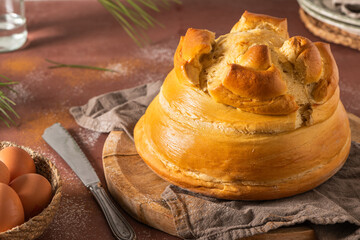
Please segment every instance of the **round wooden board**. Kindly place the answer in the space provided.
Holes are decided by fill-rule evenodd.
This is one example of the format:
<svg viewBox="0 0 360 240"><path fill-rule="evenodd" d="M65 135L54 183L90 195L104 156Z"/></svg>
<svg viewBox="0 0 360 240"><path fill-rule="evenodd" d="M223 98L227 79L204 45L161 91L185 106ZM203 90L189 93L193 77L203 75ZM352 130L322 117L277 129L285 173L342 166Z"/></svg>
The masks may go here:
<svg viewBox="0 0 360 240"><path fill-rule="evenodd" d="M137 153L134 144L124 131L112 131L109 135L104 145L103 152L103 162L105 177L109 191L122 208L139 221L155 228L173 235L177 236L175 227L170 209L162 199L161 194L169 183L159 177L149 169ZM248 240L276 239L277 240L288 239L305 240L316 239L314 231L308 227L304 225L278 229L268 233L246 238L244 239ZM352 141L360 141L360 119L349 113L349 118L352 131Z"/></svg>

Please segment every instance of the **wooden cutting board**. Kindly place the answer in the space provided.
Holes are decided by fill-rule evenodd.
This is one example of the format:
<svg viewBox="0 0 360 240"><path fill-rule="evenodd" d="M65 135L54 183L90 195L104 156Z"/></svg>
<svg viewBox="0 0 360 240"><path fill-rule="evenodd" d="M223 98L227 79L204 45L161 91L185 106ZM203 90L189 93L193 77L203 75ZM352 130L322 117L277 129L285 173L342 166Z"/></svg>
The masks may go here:
<svg viewBox="0 0 360 240"><path fill-rule="evenodd" d="M177 235L170 209L162 199L161 194L165 188L170 184L159 177L150 170L137 153L134 144L123 131L112 131L106 140L103 150L103 163L105 176L108 188L111 194L122 207L124 209L137 220L155 228L173 235ZM284 239L305 240L316 239L314 231L309 227L305 225L283 228L271 231L268 233L242 239L251 240L258 240L273 239L280 240ZM353 114L349 114L350 125L352 132L352 140L360 142L360 119Z"/></svg>

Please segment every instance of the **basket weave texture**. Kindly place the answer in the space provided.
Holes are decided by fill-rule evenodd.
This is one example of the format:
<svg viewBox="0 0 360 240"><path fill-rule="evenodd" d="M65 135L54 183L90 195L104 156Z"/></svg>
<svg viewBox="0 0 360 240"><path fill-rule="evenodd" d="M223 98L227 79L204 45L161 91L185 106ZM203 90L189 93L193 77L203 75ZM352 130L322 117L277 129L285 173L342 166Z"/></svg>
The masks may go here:
<svg viewBox="0 0 360 240"><path fill-rule="evenodd" d="M38 215L33 217L24 223L7 231L0 234L0 240L30 240L35 239L42 235L45 230L50 224L54 218L56 212L60 206L62 185L60 175L55 165L46 158L29 148L17 145L13 143L5 141L1 141L0 144L0 150L6 147L10 146L14 146L19 147L23 149L31 155L34 160L36 168L37 173L43 176L48 179L52 187L53 197L49 205Z"/></svg>
<svg viewBox="0 0 360 240"><path fill-rule="evenodd" d="M331 42L349 47L355 49L360 50L360 36L355 34L350 33L337 27L320 21L314 18L309 15L301 8L299 10L300 17L304 24L307 29L315 35L328 41Z"/></svg>

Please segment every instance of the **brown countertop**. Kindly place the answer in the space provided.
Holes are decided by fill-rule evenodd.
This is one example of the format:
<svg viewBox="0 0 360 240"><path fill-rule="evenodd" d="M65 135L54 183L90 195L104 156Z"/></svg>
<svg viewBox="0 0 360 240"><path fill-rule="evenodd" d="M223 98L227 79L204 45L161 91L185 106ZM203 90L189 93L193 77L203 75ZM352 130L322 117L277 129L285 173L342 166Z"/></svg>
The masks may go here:
<svg viewBox="0 0 360 240"><path fill-rule="evenodd" d="M12 128L8 128L0 123L0 138L33 148L53 161L60 170L64 186L61 206L53 222L40 239L112 239L112 235L100 210L90 193L60 157L53 152L41 137L44 129L56 122L62 123L79 142L101 179L105 184L101 158L102 148L107 135L93 132L79 127L68 112L69 107L85 104L91 97L104 93L134 86L139 84L164 78L172 67L172 57L180 35L189 27L210 29L218 34L226 33L245 10L288 18L290 36L301 35L316 41L321 40L306 30L298 15L298 5L295 0L253 1L183 0L183 5L173 5L168 10L153 14L166 28L154 28L148 32L154 44L141 49L134 44L110 14L108 14L96 0L70 1L26 1L26 13L28 21L29 38L25 47L15 52L0 54L0 73L20 83L14 87L18 95L11 93L11 98L18 104L15 108L21 117ZM339 66L340 76L341 97L347 111L360 115L360 66L360 52L339 45L331 44L332 50ZM49 69L45 58L66 63L93 65L116 69L119 73L102 72L92 70L72 69ZM143 225L130 217L126 216L134 228L139 239L178 239L169 235Z"/></svg>

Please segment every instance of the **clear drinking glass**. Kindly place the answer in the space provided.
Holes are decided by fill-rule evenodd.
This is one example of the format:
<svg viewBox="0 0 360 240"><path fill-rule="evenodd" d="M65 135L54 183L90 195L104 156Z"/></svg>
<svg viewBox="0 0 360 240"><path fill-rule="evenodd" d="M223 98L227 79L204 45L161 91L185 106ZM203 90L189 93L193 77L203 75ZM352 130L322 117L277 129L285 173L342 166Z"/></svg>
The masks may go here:
<svg viewBox="0 0 360 240"><path fill-rule="evenodd" d="M0 52L6 52L16 50L23 46L25 44L27 37L26 21L25 14L25 7L24 0L0 0Z"/></svg>

